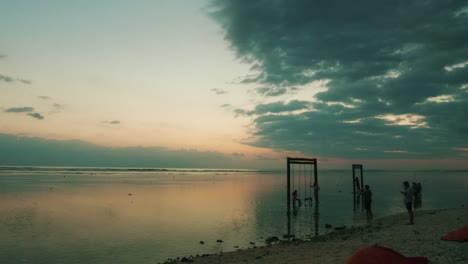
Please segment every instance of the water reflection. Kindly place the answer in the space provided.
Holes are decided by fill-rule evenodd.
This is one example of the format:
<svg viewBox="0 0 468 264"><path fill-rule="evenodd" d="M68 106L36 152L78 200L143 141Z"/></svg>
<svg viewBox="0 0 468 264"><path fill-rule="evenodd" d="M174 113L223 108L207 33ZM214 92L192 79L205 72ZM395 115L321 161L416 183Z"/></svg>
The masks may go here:
<svg viewBox="0 0 468 264"><path fill-rule="evenodd" d="M148 184L114 184L80 185L55 184L53 188L40 188L40 190L17 193L0 193L0 258L3 263L31 263L33 259L50 258L46 263L84 263L95 262L104 259L111 264L113 259L122 262L146 262L147 258L157 258L158 262L172 256L231 250L236 245L250 241L255 241L255 215L257 196L268 190L268 184L258 184L254 181L238 179L234 181L213 181L201 183L183 183L158 185ZM20 255L28 256L22 261L17 261ZM200 240L208 241L204 247L199 244ZM217 238L226 241L222 244L216 243ZM74 260L70 262L63 259Z"/></svg>
<svg viewBox="0 0 468 264"><path fill-rule="evenodd" d="M287 237L289 238L293 237L297 237L305 234L317 236L319 233L319 203L317 199L313 205L311 199L304 208L297 207L293 207L293 214L287 214ZM304 225L310 227L310 232L303 230ZM301 220L300 214L304 214ZM304 218L308 220L304 221Z"/></svg>
<svg viewBox="0 0 468 264"><path fill-rule="evenodd" d="M349 172L321 172L320 204L317 195L313 201L308 201L286 218L285 174L219 173L166 173L116 173L87 175L35 174L5 175L0 173L0 256L2 263L116 263L160 262L170 257L229 251L250 246L250 242L261 245L268 236L294 235L298 237L323 234L325 223L337 226L365 223L366 217L361 212L354 213L348 201L356 205L348 182ZM440 173L426 173L423 178L414 180L424 184L425 191L424 208L457 207L468 204L466 193L467 173L452 173L440 180ZM372 186L373 193L374 217L406 211L399 190L399 182L413 175L405 172L367 172L365 181ZM422 196L414 201L416 208L422 206ZM216 239L222 239L224 243L217 243Z"/></svg>

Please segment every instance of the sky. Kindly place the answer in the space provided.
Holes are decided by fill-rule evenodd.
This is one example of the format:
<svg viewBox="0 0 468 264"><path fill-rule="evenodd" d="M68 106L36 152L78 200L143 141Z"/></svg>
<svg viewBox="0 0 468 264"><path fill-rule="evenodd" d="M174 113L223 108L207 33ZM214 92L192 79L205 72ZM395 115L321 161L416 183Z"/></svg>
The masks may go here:
<svg viewBox="0 0 468 264"><path fill-rule="evenodd" d="M0 143L5 146L0 152L0 165L116 165L109 159L117 152L122 166L284 168L286 156L317 157L326 168L347 168L353 163L366 164L374 168L468 168L468 25L468 1L375 1L239 0L73 1L0 0ZM100 154L84 163L77 162L97 149ZM70 150L57 148L60 144L76 152L69 155ZM60 156L70 156L68 160L56 159ZM33 157L26 152L43 153Z"/></svg>

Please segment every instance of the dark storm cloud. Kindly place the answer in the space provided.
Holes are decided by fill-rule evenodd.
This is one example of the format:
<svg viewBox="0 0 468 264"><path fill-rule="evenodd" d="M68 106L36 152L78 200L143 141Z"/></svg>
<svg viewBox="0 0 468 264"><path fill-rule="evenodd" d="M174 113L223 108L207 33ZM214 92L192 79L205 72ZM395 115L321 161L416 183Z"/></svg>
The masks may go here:
<svg viewBox="0 0 468 264"><path fill-rule="evenodd" d="M43 117L40 113L28 113L27 115L39 120L40 120L44 119L44 115Z"/></svg>
<svg viewBox="0 0 468 264"><path fill-rule="evenodd" d="M10 113L25 113L34 111L34 108L32 107L14 107L10 108L7 109L3 111L5 112Z"/></svg>
<svg viewBox="0 0 468 264"><path fill-rule="evenodd" d="M327 90L316 94L311 103L311 110L298 114L276 115L271 111L255 111L256 141L249 143L256 146L290 150L299 150L309 154L338 157L395 157L399 158L450 157L460 155L454 149L468 146L468 44L468 0L449 1L405 1L401 0L377 1L368 0L356 1L261 0L257 1L240 1L213 0L212 15L225 32L225 36L240 59L253 65L241 83L258 84L257 93L264 96L281 96L287 94L291 87L299 87L315 81L327 81ZM246 113L250 111L237 109L237 114Z"/></svg>

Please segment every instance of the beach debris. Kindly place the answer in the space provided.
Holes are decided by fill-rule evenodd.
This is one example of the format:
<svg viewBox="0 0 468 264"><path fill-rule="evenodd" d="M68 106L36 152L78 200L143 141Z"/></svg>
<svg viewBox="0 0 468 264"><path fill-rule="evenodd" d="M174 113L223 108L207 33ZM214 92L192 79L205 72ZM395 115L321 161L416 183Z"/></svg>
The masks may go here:
<svg viewBox="0 0 468 264"><path fill-rule="evenodd" d="M255 242L249 242L250 245L255 245Z"/></svg>
<svg viewBox="0 0 468 264"><path fill-rule="evenodd" d="M325 228L329 229L333 227L331 224L325 224Z"/></svg>
<svg viewBox="0 0 468 264"><path fill-rule="evenodd" d="M265 243L267 244L271 244L275 242L278 242L279 240L280 239L276 236L273 236L266 238Z"/></svg>
<svg viewBox="0 0 468 264"><path fill-rule="evenodd" d="M346 229L346 225L342 225L344 226L338 226L333 229L335 230L342 230Z"/></svg>
<svg viewBox="0 0 468 264"><path fill-rule="evenodd" d="M206 243L203 241L199 241L199 243L203 245L204 244Z"/></svg>
<svg viewBox="0 0 468 264"><path fill-rule="evenodd" d="M257 256L256 259L262 259L264 257L260 256Z"/></svg>
<svg viewBox="0 0 468 264"><path fill-rule="evenodd" d="M185 262L183 263L188 262L193 262L193 260L189 258L185 257L184 257L179 261L181 262Z"/></svg>
<svg viewBox="0 0 468 264"><path fill-rule="evenodd" d="M132 193L128 193L128 196L132 196L133 194Z"/></svg>
<svg viewBox="0 0 468 264"><path fill-rule="evenodd" d="M237 246L232 247L235 248L236 248L236 249L240 247L236 245Z"/></svg>
<svg viewBox="0 0 468 264"><path fill-rule="evenodd" d="M223 243L223 240L219 239L215 242L219 243Z"/></svg>
<svg viewBox="0 0 468 264"><path fill-rule="evenodd" d="M293 238L296 236L294 235L284 234L283 237L284 239L288 239Z"/></svg>

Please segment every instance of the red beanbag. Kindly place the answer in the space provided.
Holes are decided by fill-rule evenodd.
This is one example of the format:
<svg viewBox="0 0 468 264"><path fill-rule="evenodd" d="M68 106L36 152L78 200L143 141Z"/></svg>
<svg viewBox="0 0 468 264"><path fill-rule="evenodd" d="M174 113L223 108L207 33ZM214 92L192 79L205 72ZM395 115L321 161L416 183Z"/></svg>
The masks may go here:
<svg viewBox="0 0 468 264"><path fill-rule="evenodd" d="M424 264L428 263L428 259L425 257L406 257L399 253L391 249L385 247L379 246L371 246L360 250L355 253L348 259L347 264L377 264L375 263L384 264Z"/></svg>
<svg viewBox="0 0 468 264"><path fill-rule="evenodd" d="M440 238L443 240L451 241L464 242L468 241L468 225L467 224L466 226L451 232Z"/></svg>

